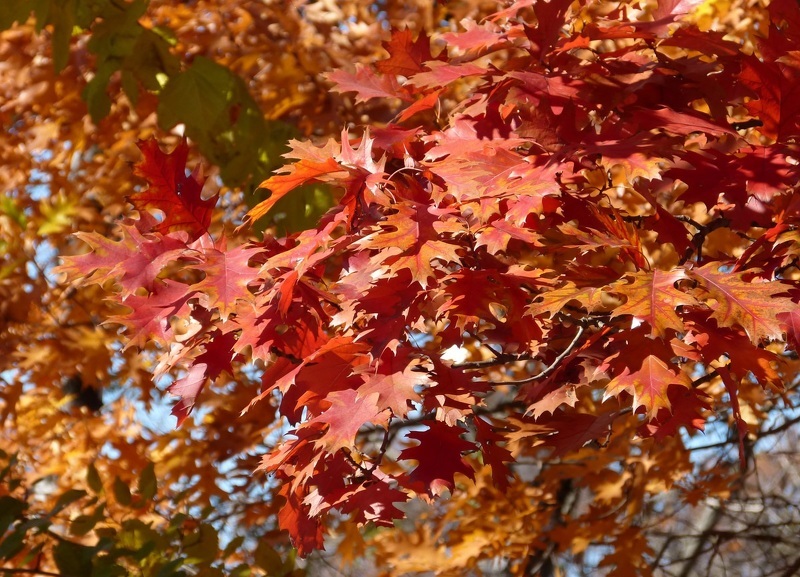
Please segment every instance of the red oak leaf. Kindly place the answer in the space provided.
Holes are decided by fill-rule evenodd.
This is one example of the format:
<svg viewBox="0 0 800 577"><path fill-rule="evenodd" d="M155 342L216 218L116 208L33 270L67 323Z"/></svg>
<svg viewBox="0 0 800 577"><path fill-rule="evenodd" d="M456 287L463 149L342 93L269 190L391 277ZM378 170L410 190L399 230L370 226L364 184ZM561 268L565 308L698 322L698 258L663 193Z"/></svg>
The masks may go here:
<svg viewBox="0 0 800 577"><path fill-rule="evenodd" d="M233 375L232 361L236 355L234 352L234 347L236 343L236 334L231 332L225 333L219 330L215 330L209 334L205 343L203 344L204 352L196 358L196 363L205 363L207 366L207 376L212 380L216 380L223 371Z"/></svg>
<svg viewBox="0 0 800 577"><path fill-rule="evenodd" d="M248 289L248 284L258 279L258 269L249 267L247 262L257 253L259 249L242 246L226 251L223 245L220 248L205 248L202 252L202 259L191 267L205 273L205 278L191 287L201 293L200 302L207 309L217 309L223 321L227 320L239 301L253 301L253 295Z"/></svg>
<svg viewBox="0 0 800 577"><path fill-rule="evenodd" d="M174 335L169 321L173 316L180 317L188 316L190 312L188 302L195 294L187 285L167 279L162 283L157 283L154 287L154 291L148 296L130 295L123 304L133 310L127 314L110 317L107 322L120 324L125 327L128 340L123 350L132 347L144 348L148 342L155 341L163 343L168 343Z"/></svg>
<svg viewBox="0 0 800 577"><path fill-rule="evenodd" d="M531 246L543 246L540 241L543 238L537 232L521 227L515 225L503 219L495 219L480 232L476 236L475 247L486 246L486 250L491 254L496 254L507 250L509 242L513 239L518 240Z"/></svg>
<svg viewBox="0 0 800 577"><path fill-rule="evenodd" d="M775 282L747 282L742 279L744 273L722 272L719 263L712 262L702 267L691 269L688 273L698 280L708 296L713 300L711 317L724 327L733 327L738 326L744 329L755 345L764 339L779 339L784 333L777 317L779 313L793 310L796 306L791 299L777 295L787 292L788 286Z"/></svg>
<svg viewBox="0 0 800 577"><path fill-rule="evenodd" d="M633 112L634 116L639 123L642 130L658 129L675 135L685 135L695 132L704 132L711 135L718 136L725 134L736 134L729 126L717 124L710 121L696 113L679 112L668 108L659 108L657 109L643 109Z"/></svg>
<svg viewBox="0 0 800 577"><path fill-rule="evenodd" d="M360 372L364 382L357 390L359 399L375 394L379 395L376 402L381 409L386 408L390 409L393 415L402 418L406 417L413 404L420 401L421 397L415 388L425 386L430 382L426 374L415 370L420 366L420 361L409 357L409 349L402 349L398 355L388 353L383 355L377 370L369 365L363 365Z"/></svg>
<svg viewBox="0 0 800 577"><path fill-rule="evenodd" d="M670 271L653 270L631 273L606 289L610 292L625 297L625 303L616 307L612 313L612 318L624 315L630 315L636 320L645 322L650 328L650 336L666 337L669 330L679 333L684 331L683 322L677 312L679 307L700 304L694 297L676 288L675 283L687 278L685 271L680 268Z"/></svg>
<svg viewBox="0 0 800 577"><path fill-rule="evenodd" d="M386 425L389 415L386 411L378 407L379 393L373 393L367 396L360 397L355 390L348 389L332 392L326 396L326 401L330 406L321 414L308 422L311 427L317 424L327 425L321 438L315 441L315 445L322 448L329 453L333 453L342 448L352 448L358 430L365 424L369 423L381 426Z"/></svg>
<svg viewBox="0 0 800 577"><path fill-rule="evenodd" d="M507 42L507 36L497 25L487 21L479 24L473 19L468 18L461 21L461 23L464 28L464 32L449 32L442 35L442 39L447 43L448 48L455 48L471 56L478 56L500 44Z"/></svg>
<svg viewBox="0 0 800 577"><path fill-rule="evenodd" d="M750 100L745 106L751 114L762 121L764 125L758 129L768 137L784 142L789 138L800 134L800 125L797 120L800 108L800 52L794 51L789 54L783 54L782 48L772 48L773 33L769 39L760 41L760 46L768 55L762 60L753 55L746 62L740 74L741 81L755 92L757 99ZM781 36L780 32L773 27L774 35ZM779 45L779 39L774 43Z"/></svg>
<svg viewBox="0 0 800 577"><path fill-rule="evenodd" d="M800 306L797 306L790 311L778 314L776 317L781 324L786 333L788 342L790 342L795 351L800 351Z"/></svg>
<svg viewBox="0 0 800 577"><path fill-rule="evenodd" d="M305 556L312 551L323 547L323 528L319 518L311 518L309 514L309 506L304 504L302 490L298 488L293 490L292 485L287 483L281 488L280 493L286 500L278 515L279 526L290 533L293 544L301 556Z"/></svg>
<svg viewBox="0 0 800 577"><path fill-rule="evenodd" d="M153 289L159 275L166 265L181 258L186 258L187 247L184 233L167 234L143 234L132 224L123 224L119 228L122 237L120 241L113 241L97 233L92 232L88 233L79 232L74 235L90 246L93 251L83 255L63 257L63 263L55 272L64 272L71 276L82 274L81 284L97 283L102 284L110 280L116 281L121 288L120 298L125 299L141 288L149 291Z"/></svg>
<svg viewBox="0 0 800 577"><path fill-rule="evenodd" d="M558 457L579 449L588 443L598 441L609 435L611 423L616 416L615 412L605 412L598 415L557 411L554 415L543 416L537 419L536 424L543 432L551 431L543 437L545 444L554 448L553 456Z"/></svg>
<svg viewBox="0 0 800 577"><path fill-rule="evenodd" d="M383 482L369 483L362 483L354 490L347 493L333 505L338 506L344 515L355 511L354 521L360 524L371 523L380 526L392 526L394 520L404 517L404 513L395 507L394 503L402 503L408 501L409 497L405 492L391 487Z"/></svg>
<svg viewBox="0 0 800 577"><path fill-rule="evenodd" d="M745 178L747 193L765 202L771 201L776 194L786 193L791 183L797 180L797 164L791 159L798 154L792 147L782 146L754 146L740 150L741 157L736 164L739 168L740 178Z"/></svg>
<svg viewBox="0 0 800 577"><path fill-rule="evenodd" d="M653 13L654 20L658 21L664 18L675 16L679 16L692 13L703 0L659 0L656 8Z"/></svg>
<svg viewBox="0 0 800 577"><path fill-rule="evenodd" d="M347 172L329 153L331 147L315 147L295 141L291 141L292 151L283 156L300 159L299 160L280 169L279 174L274 175L260 184L260 188L270 189L271 196L251 209L246 215L253 221L257 220L266 214L284 196L301 185L346 176Z"/></svg>
<svg viewBox="0 0 800 577"><path fill-rule="evenodd" d="M603 371L611 377L611 381L607 384L604 398L616 396L625 391L632 395L634 410L643 407L649 419L654 418L661 409L670 408L668 392L670 385L690 386L691 382L688 376L669 361L675 354L672 348L661 339L652 339L644 335L642 330L622 334L611 342L622 346L622 350L609 357L599 366L598 371Z"/></svg>
<svg viewBox="0 0 800 577"><path fill-rule="evenodd" d="M565 25L565 17L572 3L570 0L551 0L547 1L538 1L533 4L533 8L538 23L535 27L524 26L526 35L536 47L537 54L546 54L556 43Z"/></svg>
<svg viewBox="0 0 800 577"><path fill-rule="evenodd" d="M429 93L423 97L415 101L398 115L397 120L398 124L404 122L412 117L416 114L430 110L434 108L438 104L440 95L442 91L441 89Z"/></svg>
<svg viewBox="0 0 800 577"><path fill-rule="evenodd" d="M706 420L705 413L711 409L709 402L711 398L698 389L672 386L667 390L671 409L661 409L654 418L640 427L639 433L646 436L652 436L659 442L666 437L678 434L681 427L703 431Z"/></svg>
<svg viewBox="0 0 800 577"><path fill-rule="evenodd" d="M436 277L433 262L437 260L446 263L456 263L460 261L459 252L462 246L442 240L437 230L446 226L437 213L441 212L432 207L419 204L404 203L396 205L397 212L380 223L380 230L361 240L356 244L371 249L381 249L373 259L373 263L387 265L391 274L397 274L400 270L408 269L411 275L411 280L418 282L424 289L429 285L429 279Z"/></svg>
<svg viewBox="0 0 800 577"><path fill-rule="evenodd" d="M407 84L421 89L432 88L442 88L462 78L473 76L478 76L488 73L487 69L472 63L448 64L444 62L432 61L427 64L428 71L418 73L411 77Z"/></svg>
<svg viewBox="0 0 800 577"><path fill-rule="evenodd" d="M207 380L208 365L205 363L196 363L191 366L186 375L173 383L167 390L172 394L181 398L172 409L171 414L175 416L177 420L177 426L180 427L192 410L195 404L196 400L203 388Z"/></svg>
<svg viewBox="0 0 800 577"><path fill-rule="evenodd" d="M160 149L156 140L152 138L138 143L145 159L135 166L135 174L145 179L149 185L146 190L131 195L128 200L141 212L152 210L161 211L165 218L154 227L152 231L164 233L180 230L188 231L191 241L207 233L211 218L211 213L217 201L218 195L203 201L201 195L204 181L198 167L192 175L186 176L186 162L188 154L188 147L185 138L171 154L164 154Z"/></svg>
<svg viewBox="0 0 800 577"><path fill-rule="evenodd" d="M418 464L408 477L408 486L417 492L425 492L432 496L438 495L447 490L452 490L454 485L454 474L459 473L474 479L474 471L461 454L474 451L478 448L471 442L465 440L461 437L467 431L457 426L450 426L439 421L425 421L426 430L409 432L407 437L419 441L418 445L404 449L399 456L400 460L416 460Z"/></svg>
<svg viewBox="0 0 800 577"><path fill-rule="evenodd" d="M411 30L394 30L391 39L383 45L389 54L389 58L376 63L376 68L386 74L401 75L407 77L424 70L423 63L433 59L430 50L430 41L425 32L420 33L417 40L413 40Z"/></svg>
<svg viewBox="0 0 800 577"><path fill-rule="evenodd" d="M512 453L498 443L505 443L505 437L494 431L492 425L479 416L475 416L474 420L476 431L476 440L480 444L484 462L491 466L493 483L498 490L505 492L509 485L509 471L506 463L510 463L514 461Z"/></svg>
<svg viewBox="0 0 800 577"><path fill-rule="evenodd" d="M729 370L739 378L744 378L750 373L763 385L770 384L776 386L782 381L775 367L780 366L782 359L774 353L754 344L744 331L738 327L727 328L718 326L714 319L700 319L694 318L686 324L688 332L684 339L687 344L693 345L703 361L707 364L718 362L724 355L729 361Z"/></svg>
<svg viewBox="0 0 800 577"><path fill-rule="evenodd" d="M356 103L365 102L373 98L398 98L408 101L413 101L413 97L399 84L395 75L391 74L382 75L375 73L372 69L357 62L354 74L340 69L325 75L328 80L334 83L333 90L340 93L356 92Z"/></svg>

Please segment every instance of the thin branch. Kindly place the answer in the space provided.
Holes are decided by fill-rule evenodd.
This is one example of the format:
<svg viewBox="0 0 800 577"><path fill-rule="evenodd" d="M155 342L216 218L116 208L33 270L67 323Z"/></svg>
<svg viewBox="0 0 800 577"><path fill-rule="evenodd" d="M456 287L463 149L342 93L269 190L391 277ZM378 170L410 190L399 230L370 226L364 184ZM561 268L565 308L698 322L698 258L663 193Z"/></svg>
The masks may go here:
<svg viewBox="0 0 800 577"><path fill-rule="evenodd" d="M699 524L702 528L698 534L693 536L695 543L687 552L688 554L685 558L678 575L680 577L689 577L696 564L702 555L710 550L705 548L708 542L714 533L714 530L721 517L722 509L716 507L707 509L706 510Z"/></svg>
<svg viewBox="0 0 800 577"><path fill-rule="evenodd" d="M778 426L759 433L758 432L757 437L759 440L765 437L780 433L785 431L800 423L800 415L787 420L782 424Z"/></svg>
<svg viewBox="0 0 800 577"><path fill-rule="evenodd" d="M745 530L733 531L735 530L714 529L707 531L708 535L716 537L727 541L732 540L756 541L772 543L774 544L785 543L789 544L794 543L787 538L777 535L758 533L755 534L747 532L753 527L748 526ZM700 534L677 534L664 531L652 531L650 534L657 537L662 537L670 539L696 539L700 537Z"/></svg>
<svg viewBox="0 0 800 577"><path fill-rule="evenodd" d="M355 461L349 452L343 450L341 452L344 456L345 460L355 469L367 476L369 473L368 469L367 469L360 464Z"/></svg>
<svg viewBox="0 0 800 577"><path fill-rule="evenodd" d="M516 354L504 353L495 353L495 357L490 359L486 359L478 361L472 361L453 364L451 368L458 369L470 369L483 368L520 361L525 360L529 360L533 358L530 353L520 353Z"/></svg>
<svg viewBox="0 0 800 577"><path fill-rule="evenodd" d="M387 426L384 432L384 436L381 445L379 449L378 455L372 463L367 472L371 477L372 475L382 461L388 447L390 435L390 428Z"/></svg>
<svg viewBox="0 0 800 577"><path fill-rule="evenodd" d="M339 575L346 577L346 575L343 571L332 564L327 557L326 557L319 551L315 551L314 558L320 561L330 569Z"/></svg>
<svg viewBox="0 0 800 577"><path fill-rule="evenodd" d="M736 131L748 129L750 128L763 126L763 122L758 119L750 119L745 121L732 122L730 125Z"/></svg>
<svg viewBox="0 0 800 577"><path fill-rule="evenodd" d="M756 439L760 440L765 438L785 431L800 423L800 415L786 421L782 424L771 429L770 429L756 433ZM733 444L737 440L734 438L728 438L726 440L704 445L689 447L688 450L693 451L698 451L719 448Z"/></svg>
<svg viewBox="0 0 800 577"><path fill-rule="evenodd" d="M61 573L56 573L48 571L37 569L27 569L23 568L17 569L0 568L0 575L24 574L33 575L39 575L55 577L63 577Z"/></svg>
<svg viewBox="0 0 800 577"><path fill-rule="evenodd" d="M678 220L689 224L699 231L704 229L704 225L700 224L695 220L688 216L684 215L677 215L674 217Z"/></svg>
<svg viewBox="0 0 800 577"><path fill-rule="evenodd" d="M530 383L544 378L548 376L556 370L561 362L574 351L578 344L586 329L585 325L579 323L578 329L571 343L558 355L554 361L540 372L533 376L518 380L512 381L486 381L491 385L513 385Z"/></svg>
<svg viewBox="0 0 800 577"><path fill-rule="evenodd" d="M692 219L683 215L678 215L678 219L689 224L693 227L699 230L692 238L691 245L681 259L679 264L684 264L690 259L693 254L696 256L696 261L700 262L702 255L702 248L705 242L707 235L719 228L730 226L730 220L724 217L713 220L707 224L703 225Z"/></svg>
<svg viewBox="0 0 800 577"><path fill-rule="evenodd" d="M796 576L800 571L800 558L799 556L791 566L787 567L786 571L782 573L781 577L789 577Z"/></svg>

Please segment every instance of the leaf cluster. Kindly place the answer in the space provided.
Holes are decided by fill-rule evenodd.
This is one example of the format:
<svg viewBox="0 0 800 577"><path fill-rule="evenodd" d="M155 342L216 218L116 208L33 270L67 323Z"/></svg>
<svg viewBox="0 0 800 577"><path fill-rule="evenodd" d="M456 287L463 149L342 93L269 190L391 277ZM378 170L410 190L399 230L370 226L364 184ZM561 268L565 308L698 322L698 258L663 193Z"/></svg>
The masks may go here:
<svg viewBox="0 0 800 577"><path fill-rule="evenodd" d="M225 236L212 235L204 199L184 191L201 187L184 173L181 148L167 156L147 142L139 169L151 188L131 199L141 218L124 223L120 243L85 234L93 252L68 259L61 270L92 284L115 283L115 299L131 311L116 318L137 347L154 340L163 348L156 376L180 367L184 375L169 388L180 399L173 412L183 423L206 386L245 363L259 371L261 385L242 414L284 418L292 427L285 439L264 455L259 468L275 476L284 505L278 517L302 555L322 546L325 526L337 511L355 525L393 526L411 496L429 500L457 492L467 478L503 494L516 487L526 460L557 465L558 479L542 468L539 497L552 499L571 475L560 467L570 455L607 454L599 461L610 467L625 449L627 499L615 505L635 512L646 495L674 486L688 469L674 435L702 430L713 415L729 411L743 465L748 463L747 439L765 402L792 382L796 362L797 244L796 140L800 126L793 96L800 79L792 65L800 12L791 2L770 5L768 28L753 54L720 33L702 30L681 17L680 3L638 15L626 3L599 14L592 3L557 1L517 4L441 37L445 47L437 51L427 36L394 31L382 62L329 75L341 92L356 92L358 101L396 97L406 106L391 121L320 145L292 140L289 164L262 184L272 195L248 213L258 220L301 185L322 184L339 191L338 202L311 229L228 248ZM564 522L559 503L535 512L542 531ZM152 266L129 268L145 247ZM614 539L630 539L635 526L619 526ZM594 484L595 500L620 492ZM166 187L152 166L170 166ZM441 101L458 102L442 117ZM600 522L591 535L611 534ZM171 214L203 215L174 221ZM171 216L157 221L153 208ZM644 571L645 561L625 566ZM617 508L606 519L618 523Z"/></svg>

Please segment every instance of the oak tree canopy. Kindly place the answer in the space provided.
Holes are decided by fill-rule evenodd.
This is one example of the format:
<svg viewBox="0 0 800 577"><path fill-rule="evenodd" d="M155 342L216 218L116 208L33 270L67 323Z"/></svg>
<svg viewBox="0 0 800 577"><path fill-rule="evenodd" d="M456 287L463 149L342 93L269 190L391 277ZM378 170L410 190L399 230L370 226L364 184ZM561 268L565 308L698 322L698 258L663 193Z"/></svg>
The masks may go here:
<svg viewBox="0 0 800 577"><path fill-rule="evenodd" d="M0 209L3 350L0 455L0 560L11 573L74 575L438 574L443 575L705 575L726 566L790 576L800 565L792 540L800 524L797 437L798 292L800 7L790 0L769 3L697 1L311 2L82 2L13 4L1 9L3 74L18 88L2 109L5 194Z"/></svg>

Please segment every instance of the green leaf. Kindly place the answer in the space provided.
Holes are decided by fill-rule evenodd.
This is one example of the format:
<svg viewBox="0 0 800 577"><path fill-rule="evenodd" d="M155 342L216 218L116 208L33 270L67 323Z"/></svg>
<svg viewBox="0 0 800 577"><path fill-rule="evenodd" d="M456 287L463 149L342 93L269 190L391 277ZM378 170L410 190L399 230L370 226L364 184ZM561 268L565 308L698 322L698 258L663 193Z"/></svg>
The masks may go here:
<svg viewBox="0 0 800 577"><path fill-rule="evenodd" d="M181 123L194 127L213 125L227 110L232 101L235 79L233 73L227 68L216 63L206 57L197 57L188 69L170 80L160 96L158 108L158 119L161 127L168 130Z"/></svg>
<svg viewBox="0 0 800 577"><path fill-rule="evenodd" d="M54 66L57 73L65 68L68 62L70 50L70 45L75 24L76 0L63 0L50 3L49 21L53 26L53 32L52 49Z"/></svg>
<svg viewBox="0 0 800 577"><path fill-rule="evenodd" d="M99 494L103 492L103 487L101 479L97 470L93 463L90 463L87 469L87 473L86 480L89 487L94 493Z"/></svg>
<svg viewBox="0 0 800 577"><path fill-rule="evenodd" d="M41 542L33 547L27 549L24 554L19 561L19 565L24 567L27 566L31 566L35 563L37 558L45 548L45 543Z"/></svg>
<svg viewBox="0 0 800 577"><path fill-rule="evenodd" d="M24 526L18 526L15 531L6 536L0 543L0 559L10 559L17 555L24 547L25 544L26 530Z"/></svg>
<svg viewBox="0 0 800 577"><path fill-rule="evenodd" d="M0 3L0 29L4 30L10 28L15 22L24 23L31 14L32 10L30 4L27 0L5 0Z"/></svg>
<svg viewBox="0 0 800 577"><path fill-rule="evenodd" d="M254 560L256 565L265 571L271 577L283 577L286 571L282 560L278 552L265 541L260 541L254 553Z"/></svg>
<svg viewBox="0 0 800 577"><path fill-rule="evenodd" d="M169 524L170 529L180 530L183 526L184 522L189 518L185 513L179 512L171 516L170 522L170 526Z"/></svg>
<svg viewBox="0 0 800 577"><path fill-rule="evenodd" d="M66 200L64 197L55 197L46 202L43 201L40 205L40 211L45 220L38 229L37 234L42 236L52 234L57 234L69 229L72 225L74 216L77 214L78 210L77 204Z"/></svg>
<svg viewBox="0 0 800 577"><path fill-rule="evenodd" d="M10 496L2 496L0 499L0 535L4 534L14 521L20 517L27 507L27 506L24 502Z"/></svg>
<svg viewBox="0 0 800 577"><path fill-rule="evenodd" d="M175 55L171 53L169 41L162 35L150 30L142 28L131 53L126 58L122 67L123 73L128 72L146 90L153 92L159 92L165 87L164 76L168 78L177 75L180 71L180 61ZM138 94L138 88L134 91L133 86L125 88L127 96L134 99Z"/></svg>
<svg viewBox="0 0 800 577"><path fill-rule="evenodd" d="M97 523L93 516L85 515L80 515L72 520L70 524L70 535L83 536L92 530Z"/></svg>
<svg viewBox="0 0 800 577"><path fill-rule="evenodd" d="M241 564L232 569L230 573L229 572L230 577L250 577L252 573L250 567L245 564Z"/></svg>
<svg viewBox="0 0 800 577"><path fill-rule="evenodd" d="M333 197L329 187L317 185L304 185L294 190L279 200L272 209L266 220L272 220L280 235L286 235L313 227L333 204Z"/></svg>
<svg viewBox="0 0 800 577"><path fill-rule="evenodd" d="M51 527L53 523L49 516L45 516L43 517L34 517L26 519L21 525L26 531L30 529L35 529L37 533L41 534L47 531Z"/></svg>
<svg viewBox="0 0 800 577"><path fill-rule="evenodd" d="M80 515L71 521L69 530L71 535L82 536L91 531L98 522L90 515Z"/></svg>
<svg viewBox="0 0 800 577"><path fill-rule="evenodd" d="M111 78L117 67L112 64L101 64L96 68L94 77L88 82L82 93L82 97L87 104L88 109L93 122L96 124L109 113L111 105L111 100L107 90L107 86Z"/></svg>
<svg viewBox="0 0 800 577"><path fill-rule="evenodd" d="M135 0L124 3L101 3L91 17L100 16L101 20L92 27L92 32L88 47L97 57L95 75L83 91L83 98L87 103L93 122L97 123L109 113L111 102L107 89L110 80L116 72L121 71L122 86L130 101L135 104L138 98L140 85L149 91L158 92L163 87L158 78L176 74L179 70L179 60L170 52L168 43L163 36L145 28L139 21L147 8L146 0Z"/></svg>
<svg viewBox="0 0 800 577"><path fill-rule="evenodd" d="M153 551L158 549L163 542L163 538L151 527L140 520L136 519L129 519L124 522L119 537L118 545L122 548L129 550L128 556L140 561L146 558Z"/></svg>
<svg viewBox="0 0 800 577"><path fill-rule="evenodd" d="M98 523L104 519L105 515L105 504L102 504L97 507L91 515L81 515L73 519L70 524L70 534L78 536L83 536L92 530Z"/></svg>
<svg viewBox="0 0 800 577"><path fill-rule="evenodd" d="M114 563L114 560L106 556L107 557L97 557L95 560L93 569L90 577L126 577L131 574L124 568Z"/></svg>
<svg viewBox="0 0 800 577"><path fill-rule="evenodd" d="M117 476L114 480L112 488L114 496L118 503L124 506L130 506L132 500L129 486Z"/></svg>
<svg viewBox="0 0 800 577"><path fill-rule="evenodd" d="M239 535L230 541L223 551L223 557L227 557L231 555L236 552L243 543L245 539L244 535Z"/></svg>
<svg viewBox="0 0 800 577"><path fill-rule="evenodd" d="M292 131L288 124L280 122L266 123L262 112L249 93L244 81L227 68L205 58L197 57L190 68L169 81L161 94L158 108L159 126L168 130L181 123L185 125L187 136L196 142L204 156L211 162L221 168L220 176L226 183L239 185L254 180L260 181L270 171L269 160L279 160L272 154L276 150L285 150L287 138Z"/></svg>
<svg viewBox="0 0 800 577"><path fill-rule="evenodd" d="M157 481L154 470L154 464L150 461L140 474L139 481L138 490L143 499L150 500L155 496L157 489Z"/></svg>
<svg viewBox="0 0 800 577"><path fill-rule="evenodd" d="M181 576L185 573L177 570L184 565L184 559L174 559L161 566L158 571L155 575L155 577L170 577Z"/></svg>
<svg viewBox="0 0 800 577"><path fill-rule="evenodd" d="M64 577L82 577L92 575L92 560L95 554L95 548L82 545L66 541L59 541L53 551L54 560L58 569Z"/></svg>
<svg viewBox="0 0 800 577"><path fill-rule="evenodd" d="M95 534L102 540L114 542L117 537L117 530L112 527L102 527L95 529Z"/></svg>
<svg viewBox="0 0 800 577"><path fill-rule="evenodd" d="M191 559L195 559L201 562L208 562L212 561L217 557L219 550L218 534L215 528L207 523L202 523L197 532L186 536L184 543L184 553Z"/></svg>
<svg viewBox="0 0 800 577"><path fill-rule="evenodd" d="M19 205L16 199L5 196L0 199L0 211L12 219L20 228L24 229L27 222L27 217L22 209Z"/></svg>
<svg viewBox="0 0 800 577"><path fill-rule="evenodd" d="M121 85L123 90L133 106L136 106L139 96L139 86L135 76L129 70L122 70L121 75Z"/></svg>
<svg viewBox="0 0 800 577"><path fill-rule="evenodd" d="M57 514L71 504L84 497L87 495L86 491L75 489L70 489L60 496L52 510L49 512L48 516L51 517Z"/></svg>

